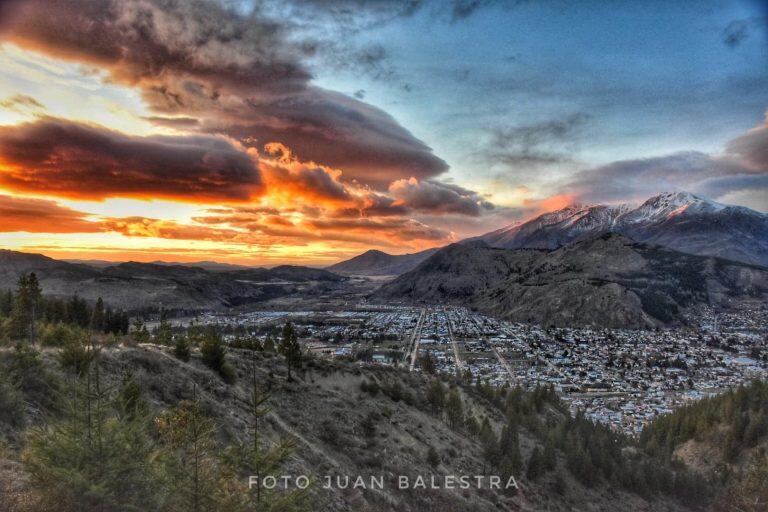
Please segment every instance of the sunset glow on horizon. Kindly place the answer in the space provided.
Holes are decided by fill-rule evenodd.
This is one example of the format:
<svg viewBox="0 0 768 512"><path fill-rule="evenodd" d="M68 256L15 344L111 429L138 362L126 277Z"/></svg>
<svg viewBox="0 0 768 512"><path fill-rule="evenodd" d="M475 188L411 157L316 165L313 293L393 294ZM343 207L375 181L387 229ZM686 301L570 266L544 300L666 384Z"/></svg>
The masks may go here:
<svg viewBox="0 0 768 512"><path fill-rule="evenodd" d="M691 54L669 56L668 69L676 67L674 59L694 61L685 75L694 81L700 67L718 65L723 71L702 95L744 97L742 87L757 80L758 88L731 110L702 96L717 127L702 135L693 133L686 120L691 104L681 108L678 127L665 119L645 119L664 105L644 103L632 89L608 108L577 90L590 73L550 62L563 75L542 79L547 56L502 78L474 71L475 47L463 47L467 64L429 62L416 50L437 51L452 32L485 34L496 23L493 12L480 11L466 22L437 21L432 35L402 37L416 48L407 52L386 36L418 26L437 11L402 15L350 34L349 53L337 56L316 36L324 29L342 30L340 19L323 19L327 26L296 23L304 32L257 4L195 0L185 3L140 1L9 0L0 10L0 247L61 258L118 261L215 261L264 266L283 264L328 265L374 248L398 255L444 245L578 202L636 201L663 190L687 190L764 211L768 209L765 108L768 104L768 77L756 64L766 55L765 29L759 27L731 48L714 32L715 60L740 51L739 61L727 66L693 59L700 32L682 34L680 42ZM486 56L517 67L537 45L533 34L517 42L511 35L502 55L478 34L477 45L487 45ZM496 5L508 16L543 20L550 15L527 5L518 12ZM629 66L643 67L625 40L613 48ZM633 149L622 149L631 122L644 139ZM382 45L385 57L376 61L355 56L370 46ZM729 17L757 15L736 1ZM605 89L620 90L626 85L618 75ZM477 125L468 126L466 109L478 112ZM680 15L672 6L659 24ZM635 149L654 147L653 136L660 141L658 153ZM669 69L647 70L648 81ZM508 104L503 120L490 114ZM545 100L535 97L543 87L551 91ZM510 101L498 98L506 87Z"/></svg>

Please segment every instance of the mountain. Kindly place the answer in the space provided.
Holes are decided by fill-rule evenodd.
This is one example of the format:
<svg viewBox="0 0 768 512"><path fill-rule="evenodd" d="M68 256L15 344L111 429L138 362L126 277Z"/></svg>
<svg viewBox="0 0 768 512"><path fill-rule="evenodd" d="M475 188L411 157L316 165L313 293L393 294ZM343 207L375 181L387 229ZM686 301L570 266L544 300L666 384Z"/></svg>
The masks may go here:
<svg viewBox="0 0 768 512"><path fill-rule="evenodd" d="M439 248L435 248L411 254L399 255L393 255L377 250L370 250L352 258L330 266L325 269L329 271L344 274L363 275L400 275L413 269L423 261L436 252Z"/></svg>
<svg viewBox="0 0 768 512"><path fill-rule="evenodd" d="M256 268L233 270L209 270L193 266L130 262L115 264L101 268L56 260L42 255L3 250L0 254L0 288L15 288L19 274L26 272L35 272L46 295L57 297L71 297L74 293L92 302L101 296L108 305L131 310L144 307L148 305L173 309L217 309L263 301L298 292L299 285L333 286L346 278L321 269L284 265L272 269Z"/></svg>
<svg viewBox="0 0 768 512"><path fill-rule="evenodd" d="M548 325L592 325L610 327L651 327L680 321L685 307L704 302L718 304L740 297L768 297L768 269L717 258L691 255L633 241L623 235L609 233L550 251L533 249L509 250L456 243L437 252L413 270L382 286L372 295L373 299L460 304L510 320Z"/></svg>
<svg viewBox="0 0 768 512"><path fill-rule="evenodd" d="M637 241L661 245L679 251L694 254L720 257L740 262L768 266L768 215L744 207L724 205L685 192L660 194L649 199L639 206L629 205L572 205L560 210L544 214L524 223L520 223L477 237L492 247L511 249L525 248L552 249L610 232L621 233Z"/></svg>

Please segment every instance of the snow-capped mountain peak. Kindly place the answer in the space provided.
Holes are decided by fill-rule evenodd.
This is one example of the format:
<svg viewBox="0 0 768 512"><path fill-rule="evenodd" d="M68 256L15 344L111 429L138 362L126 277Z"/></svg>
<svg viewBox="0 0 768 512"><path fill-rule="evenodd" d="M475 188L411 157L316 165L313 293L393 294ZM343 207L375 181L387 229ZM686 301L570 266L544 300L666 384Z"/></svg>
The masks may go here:
<svg viewBox="0 0 768 512"><path fill-rule="evenodd" d="M630 204L605 205L601 204L574 204L553 212L548 212L526 222L512 226L478 237L492 247L552 249L609 232L621 233L637 241L663 245L684 252L719 256L727 259L768 266L768 216L745 207L724 205L686 192L665 192L649 198L638 206Z"/></svg>

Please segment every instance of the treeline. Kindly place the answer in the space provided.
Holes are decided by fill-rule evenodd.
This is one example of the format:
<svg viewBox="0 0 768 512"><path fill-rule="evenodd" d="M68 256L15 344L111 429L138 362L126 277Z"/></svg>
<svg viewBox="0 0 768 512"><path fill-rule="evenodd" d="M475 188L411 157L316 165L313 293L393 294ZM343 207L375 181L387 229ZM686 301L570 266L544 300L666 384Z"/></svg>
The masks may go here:
<svg viewBox="0 0 768 512"><path fill-rule="evenodd" d="M663 458L670 458L676 447L692 439L699 441L707 440L714 435L720 436L725 431L724 439L718 441L722 446L724 460L733 461L744 451L755 447L768 436L768 383L755 381L748 385L739 387L716 396L700 400L680 408L670 414L659 417L644 429L640 439L642 448Z"/></svg>
<svg viewBox="0 0 768 512"><path fill-rule="evenodd" d="M0 419L23 425L24 402L27 395L23 379L36 378L55 394L55 403L45 406L52 413L45 425L30 427L22 438L21 465L29 476L24 492L12 494L10 500L0 504L0 508L14 512L78 512L82 511L123 512L146 510L161 512L243 512L257 510L292 512L307 510L307 490L298 489L272 489L260 484L266 476L278 476L294 449L288 440L269 446L260 438L260 427L269 397L254 375L249 393L250 417L248 430L239 441L225 444L216 439L216 422L204 413L195 388L191 389L190 398L164 410L153 410L137 384L129 374L117 385L110 385L102 379L100 350L92 345L86 346L85 364L68 367L69 378L58 379L48 372L39 355L29 344L19 344L5 360L6 370L16 378L11 384L4 380L5 372L0 373L0 410L9 415ZM9 393L23 394L21 398L8 402ZM5 412L9 404L16 404L13 413ZM249 476L259 476L257 483L250 481Z"/></svg>
<svg viewBox="0 0 768 512"><path fill-rule="evenodd" d="M126 312L105 307L101 298L93 305L75 295L68 299L61 299L44 296L35 272L20 275L15 290L7 290L0 292L0 339L16 341L25 340L33 342L42 341L55 344L61 344L62 340L51 336L64 331L51 331L55 326L60 325L80 329L86 329L105 334L127 334L129 329L129 319Z"/></svg>
<svg viewBox="0 0 768 512"><path fill-rule="evenodd" d="M131 333L134 340L141 343L153 341L160 345L172 347L174 356L183 361L189 361L193 347L199 349L203 363L220 375L226 383L232 384L235 380L235 372L226 360L226 354L229 349L244 349L257 352L279 353L285 357L289 381L293 379L293 371L301 369L305 356L298 339L298 333L293 323L289 322L285 324L277 337L268 334L263 342L257 337L243 335L237 337L228 343L224 343L220 330L213 326L193 325L187 328L173 328L163 315L159 325L151 334L143 322L137 319L134 323Z"/></svg>

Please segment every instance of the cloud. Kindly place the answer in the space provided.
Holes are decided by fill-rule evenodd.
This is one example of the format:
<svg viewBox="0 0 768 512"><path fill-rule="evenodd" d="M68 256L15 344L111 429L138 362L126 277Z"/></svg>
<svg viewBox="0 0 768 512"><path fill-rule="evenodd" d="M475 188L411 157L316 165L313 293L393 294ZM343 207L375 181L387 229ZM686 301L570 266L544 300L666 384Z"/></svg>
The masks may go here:
<svg viewBox="0 0 768 512"><path fill-rule="evenodd" d="M29 110L36 111L40 111L45 109L44 105L43 105L34 98L23 94L16 94L4 100L0 101L0 108L21 112Z"/></svg>
<svg viewBox="0 0 768 512"><path fill-rule="evenodd" d="M219 124L214 120L208 120L210 131L223 131L230 135L241 139L254 138L262 143L278 141L288 146L301 158L344 169L344 177L384 191L391 181L412 176L425 179L439 175L448 169L447 164L432 153L431 149L398 124L390 115L376 108L341 94L309 86L305 91L287 97L266 102L251 100L234 116Z"/></svg>
<svg viewBox="0 0 768 512"><path fill-rule="evenodd" d="M108 197L165 198L183 201L245 201L262 192L261 177L255 163L247 152L225 137L204 135L176 137L162 136L139 137L126 135L99 127L52 118L13 126L0 126L0 186L13 191L34 193L62 197L100 200Z"/></svg>
<svg viewBox="0 0 768 512"><path fill-rule="evenodd" d="M101 231L99 223L88 221L89 214L81 212L59 205L53 201L0 195L0 232L60 233L84 233Z"/></svg>
<svg viewBox="0 0 768 512"><path fill-rule="evenodd" d="M419 181L414 178L395 181L390 185L389 192L398 201L395 203L420 212L426 212L434 214L458 214L472 216L480 216L484 210L492 210L494 205L482 199L477 193L458 186L434 181Z"/></svg>
<svg viewBox="0 0 768 512"><path fill-rule="evenodd" d="M735 48L739 46L750 37L751 33L756 30L765 30L768 25L768 17L753 17L749 18L731 21L722 31L721 36L724 44L731 48Z"/></svg>
<svg viewBox="0 0 768 512"><path fill-rule="evenodd" d="M715 199L736 198L749 192L750 206L764 211L768 209L768 200L761 205L755 201L759 198L768 199L768 124L763 124L737 137L728 143L723 154L712 155L695 151L682 152L656 157L618 161L578 173L572 181L562 188L562 192L570 194L582 201L611 201L638 200L663 191L685 190Z"/></svg>
<svg viewBox="0 0 768 512"><path fill-rule="evenodd" d="M502 164L509 167L528 166L536 166L571 161L575 143L580 135L579 131L591 117L586 113L576 113L561 119L551 120L532 124L504 127L498 127L491 130L491 139L482 152L484 156L489 162Z"/></svg>
<svg viewBox="0 0 768 512"><path fill-rule="evenodd" d="M119 233L126 236L139 237L149 237L182 240L196 240L237 242L239 238L243 237L243 233L230 229L218 229L205 226L187 225L172 221L134 216L123 218L105 219L100 224L102 230Z"/></svg>
<svg viewBox="0 0 768 512"><path fill-rule="evenodd" d="M138 88L158 124L181 123L168 118L186 118L186 127L191 127L193 118L199 122L198 130L229 135L244 140L257 140L259 144L278 141L288 145L301 157L344 169L346 177L384 189L392 180L414 176L421 179L436 176L448 169L446 163L384 111L350 97L313 86L310 73L303 62L317 52L317 44L296 39L287 22L278 22L255 8L246 14L212 0L169 1L153 0L123 0L83 1L5 0L0 7L0 40L10 41L25 48L104 69L108 80ZM364 61L375 67L381 53L364 54Z"/></svg>
<svg viewBox="0 0 768 512"><path fill-rule="evenodd" d="M765 123L739 136L728 143L726 147L726 155L736 159L751 170L758 172L768 172L768 118Z"/></svg>

